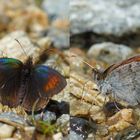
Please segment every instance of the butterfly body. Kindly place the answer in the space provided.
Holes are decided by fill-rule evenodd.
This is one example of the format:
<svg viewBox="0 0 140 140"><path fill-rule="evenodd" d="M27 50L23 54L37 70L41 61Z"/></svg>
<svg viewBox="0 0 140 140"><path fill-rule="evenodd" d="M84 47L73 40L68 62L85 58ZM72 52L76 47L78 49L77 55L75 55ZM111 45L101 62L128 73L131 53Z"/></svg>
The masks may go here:
<svg viewBox="0 0 140 140"><path fill-rule="evenodd" d="M111 93L114 98L116 98L116 97L123 100L127 102L131 105L137 105L140 101L140 56L136 56L129 59L123 61L119 63L115 64L111 66L102 73L98 73L95 77L97 78L95 80L99 88L100 93L106 95Z"/></svg>
<svg viewBox="0 0 140 140"><path fill-rule="evenodd" d="M35 110L39 110L45 107L52 96L60 92L66 85L66 81L64 77L58 72L51 68L47 66L41 65L34 65L32 60L33 59L29 57L29 59L24 63L16 59L10 58L0 58L0 101L2 104L7 105L11 107L15 107L19 105L23 106L27 111L31 111L34 104L37 100L39 100L36 106Z"/></svg>

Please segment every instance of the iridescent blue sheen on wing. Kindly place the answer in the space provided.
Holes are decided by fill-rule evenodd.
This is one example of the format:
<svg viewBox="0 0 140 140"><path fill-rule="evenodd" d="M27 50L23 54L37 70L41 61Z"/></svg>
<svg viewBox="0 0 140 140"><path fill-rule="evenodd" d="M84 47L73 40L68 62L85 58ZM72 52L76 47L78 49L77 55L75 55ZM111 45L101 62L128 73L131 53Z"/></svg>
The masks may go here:
<svg viewBox="0 0 140 140"><path fill-rule="evenodd" d="M50 73L52 69L51 70L48 66L44 66L42 65L38 67L36 67L35 72L37 72L37 73L42 75L40 76L47 76L49 71L49 73Z"/></svg>
<svg viewBox="0 0 140 140"><path fill-rule="evenodd" d="M11 68L17 68L22 65L22 62L16 59L12 58L0 58L0 67L3 67L8 68L6 67Z"/></svg>
<svg viewBox="0 0 140 140"><path fill-rule="evenodd" d="M35 80L37 83L37 85L43 89L40 90L43 90L45 96L53 96L55 94L59 93L66 85L66 81L65 79L60 73L53 69L47 66L39 65L37 66L36 66L34 74Z"/></svg>

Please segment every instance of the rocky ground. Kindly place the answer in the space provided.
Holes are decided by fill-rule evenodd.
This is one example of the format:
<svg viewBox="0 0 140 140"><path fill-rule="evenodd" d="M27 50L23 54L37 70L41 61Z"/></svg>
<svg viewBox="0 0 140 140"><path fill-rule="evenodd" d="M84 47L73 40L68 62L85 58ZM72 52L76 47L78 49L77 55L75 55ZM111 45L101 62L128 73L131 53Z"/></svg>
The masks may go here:
<svg viewBox="0 0 140 140"><path fill-rule="evenodd" d="M70 53L76 57L71 58L71 70L70 75L72 100L71 98L70 103L70 115L72 116L70 122L71 130L70 132L72 139L77 140L77 139L86 140L140 140L140 127L139 123L140 113L139 106L131 106L127 103L119 99L115 99L110 96L105 97L100 94L96 89L97 89L93 76L92 67L103 70L114 63L119 62L125 59L138 54L140 49L139 20L140 14L137 10L139 9L140 5L138 0L131 1L131 0L126 1L124 0L82 0L70 0L70 29L71 33L70 42Z"/></svg>
<svg viewBox="0 0 140 140"><path fill-rule="evenodd" d="M0 0L0 57L6 57L15 58L25 62L28 57L32 55L34 64L41 64L49 66L60 72L65 78L67 82L67 86L58 94L52 97L46 107L38 112L27 112L20 106L13 108L0 104L0 139L5 140L11 139L12 140L89 140L140 140L140 110L139 106L132 106L120 99L115 99L111 96L102 96L97 89L97 86L93 78L93 67L102 70L115 63L140 53L140 11L139 13L140 3L138 0L107 0L70 0L72 1L64 0L35 0L37 1L29 0L22 1L18 0ZM20 44L15 40L16 38L20 43ZM24 50L20 47L21 44Z"/></svg>

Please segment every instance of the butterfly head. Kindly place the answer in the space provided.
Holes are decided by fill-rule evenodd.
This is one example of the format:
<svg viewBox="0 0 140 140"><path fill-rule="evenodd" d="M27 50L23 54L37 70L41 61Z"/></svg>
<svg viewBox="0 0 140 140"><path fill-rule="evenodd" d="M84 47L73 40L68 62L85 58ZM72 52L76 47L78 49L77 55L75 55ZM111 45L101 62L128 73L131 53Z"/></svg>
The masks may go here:
<svg viewBox="0 0 140 140"><path fill-rule="evenodd" d="M96 83L97 83L103 79L103 74L104 72L105 71L94 68L93 71L93 78Z"/></svg>

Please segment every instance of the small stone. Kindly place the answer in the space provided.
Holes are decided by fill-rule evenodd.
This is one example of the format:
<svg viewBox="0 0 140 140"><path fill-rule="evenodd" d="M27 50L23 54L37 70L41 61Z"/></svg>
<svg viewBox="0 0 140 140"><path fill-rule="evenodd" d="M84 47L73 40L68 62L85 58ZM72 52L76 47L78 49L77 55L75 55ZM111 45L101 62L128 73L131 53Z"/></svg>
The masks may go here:
<svg viewBox="0 0 140 140"><path fill-rule="evenodd" d="M52 26L52 27L48 29L48 33L47 36L51 38L51 39L54 44L54 46L60 49L65 48L69 48L70 46L70 39L69 41L70 36L69 32L69 28L65 29L61 29L59 26L59 28L55 27Z"/></svg>
<svg viewBox="0 0 140 140"><path fill-rule="evenodd" d="M36 115L35 114L35 119L38 120L48 121L49 122L57 120L56 119L56 114L54 112L46 111L42 114L41 113Z"/></svg>
<svg viewBox="0 0 140 140"><path fill-rule="evenodd" d="M73 131L71 129L69 136L69 140L84 140L82 137Z"/></svg>
<svg viewBox="0 0 140 140"><path fill-rule="evenodd" d="M57 134L53 135L53 140L62 140L63 138L63 137L62 133L55 133Z"/></svg>
<svg viewBox="0 0 140 140"><path fill-rule="evenodd" d="M109 133L108 128L108 126L103 125L99 125L97 126L97 130L96 134L101 136L105 136Z"/></svg>
<svg viewBox="0 0 140 140"><path fill-rule="evenodd" d="M64 114L57 119L57 124L60 125L66 124L69 123L70 119L70 115L68 114Z"/></svg>
<svg viewBox="0 0 140 140"><path fill-rule="evenodd" d="M111 132L121 131L131 126L131 124L123 120L118 121L116 124L115 124L109 127L108 130Z"/></svg>
<svg viewBox="0 0 140 140"><path fill-rule="evenodd" d="M104 112L100 111L102 110L97 108L100 108L95 106L94 108L94 105L90 111L90 116L92 119L93 120L97 122L97 123L101 123L105 122L106 118ZM95 109L95 110L94 111L94 109Z"/></svg>
<svg viewBox="0 0 140 140"><path fill-rule="evenodd" d="M108 117L107 123L109 126L109 130L112 131L119 131L124 130L124 129L129 127L130 126L135 123L135 120L133 114L133 110L131 109L123 109L118 112L113 116L109 118Z"/></svg>
<svg viewBox="0 0 140 140"><path fill-rule="evenodd" d="M68 7L69 0L52 0L54 1L50 0L43 0L42 7L46 12L49 16L49 17L53 19L60 18L69 18L69 5Z"/></svg>
<svg viewBox="0 0 140 140"><path fill-rule="evenodd" d="M132 140L136 139L139 140L140 132L140 130L139 130L134 127L128 127L130 128L123 130L125 131L121 131L121 132L116 134L115 139L116 140L131 140L134 139Z"/></svg>
<svg viewBox="0 0 140 140"><path fill-rule="evenodd" d="M0 119L4 119L14 122L24 125L27 125L26 119L20 116L13 112L4 112L0 113Z"/></svg>
<svg viewBox="0 0 140 140"><path fill-rule="evenodd" d="M84 100L92 104L99 106L103 106L106 100L107 103L109 100L110 99L106 96L102 96L104 95L99 94L99 92L93 89L97 89L97 85L89 78L84 75L78 73L72 72L71 71L70 78L70 87L72 87L71 94L82 100Z"/></svg>
<svg viewBox="0 0 140 140"><path fill-rule="evenodd" d="M84 139L86 139L87 138L89 133L91 132L95 133L97 129L96 123L88 121L85 119L78 117L80 118L76 117L71 117L70 121L70 125L71 131L75 132L77 134L83 138Z"/></svg>
<svg viewBox="0 0 140 140"><path fill-rule="evenodd" d="M109 118L108 119L108 124L111 125L116 123L117 121L122 120L123 120L129 123L134 123L134 121L133 110L131 109L123 109L121 110L115 114L115 115Z"/></svg>
<svg viewBox="0 0 140 140"><path fill-rule="evenodd" d="M47 121L52 122L50 121L56 120L56 116L55 113L48 111L46 111L43 115L43 121Z"/></svg>
<svg viewBox="0 0 140 140"><path fill-rule="evenodd" d="M58 118L56 123L58 127L59 126L60 127L62 132L64 133L62 134L68 135L70 128L70 115L68 114L64 114L62 115Z"/></svg>
<svg viewBox="0 0 140 140"><path fill-rule="evenodd" d="M13 132L15 129L15 127L5 124L0 124L0 138L8 138L12 136Z"/></svg>
<svg viewBox="0 0 140 140"><path fill-rule="evenodd" d="M103 42L105 43L96 44L90 47L90 49L88 51L88 57L93 58L93 57L108 64L112 64L115 63L119 61L121 61L131 56L132 56L133 52L134 53L132 49L127 46L119 44L115 44L110 42Z"/></svg>
<svg viewBox="0 0 140 140"><path fill-rule="evenodd" d="M33 126L26 126L25 128L24 126L25 133L29 135L30 136L32 136L35 130L35 127Z"/></svg>

